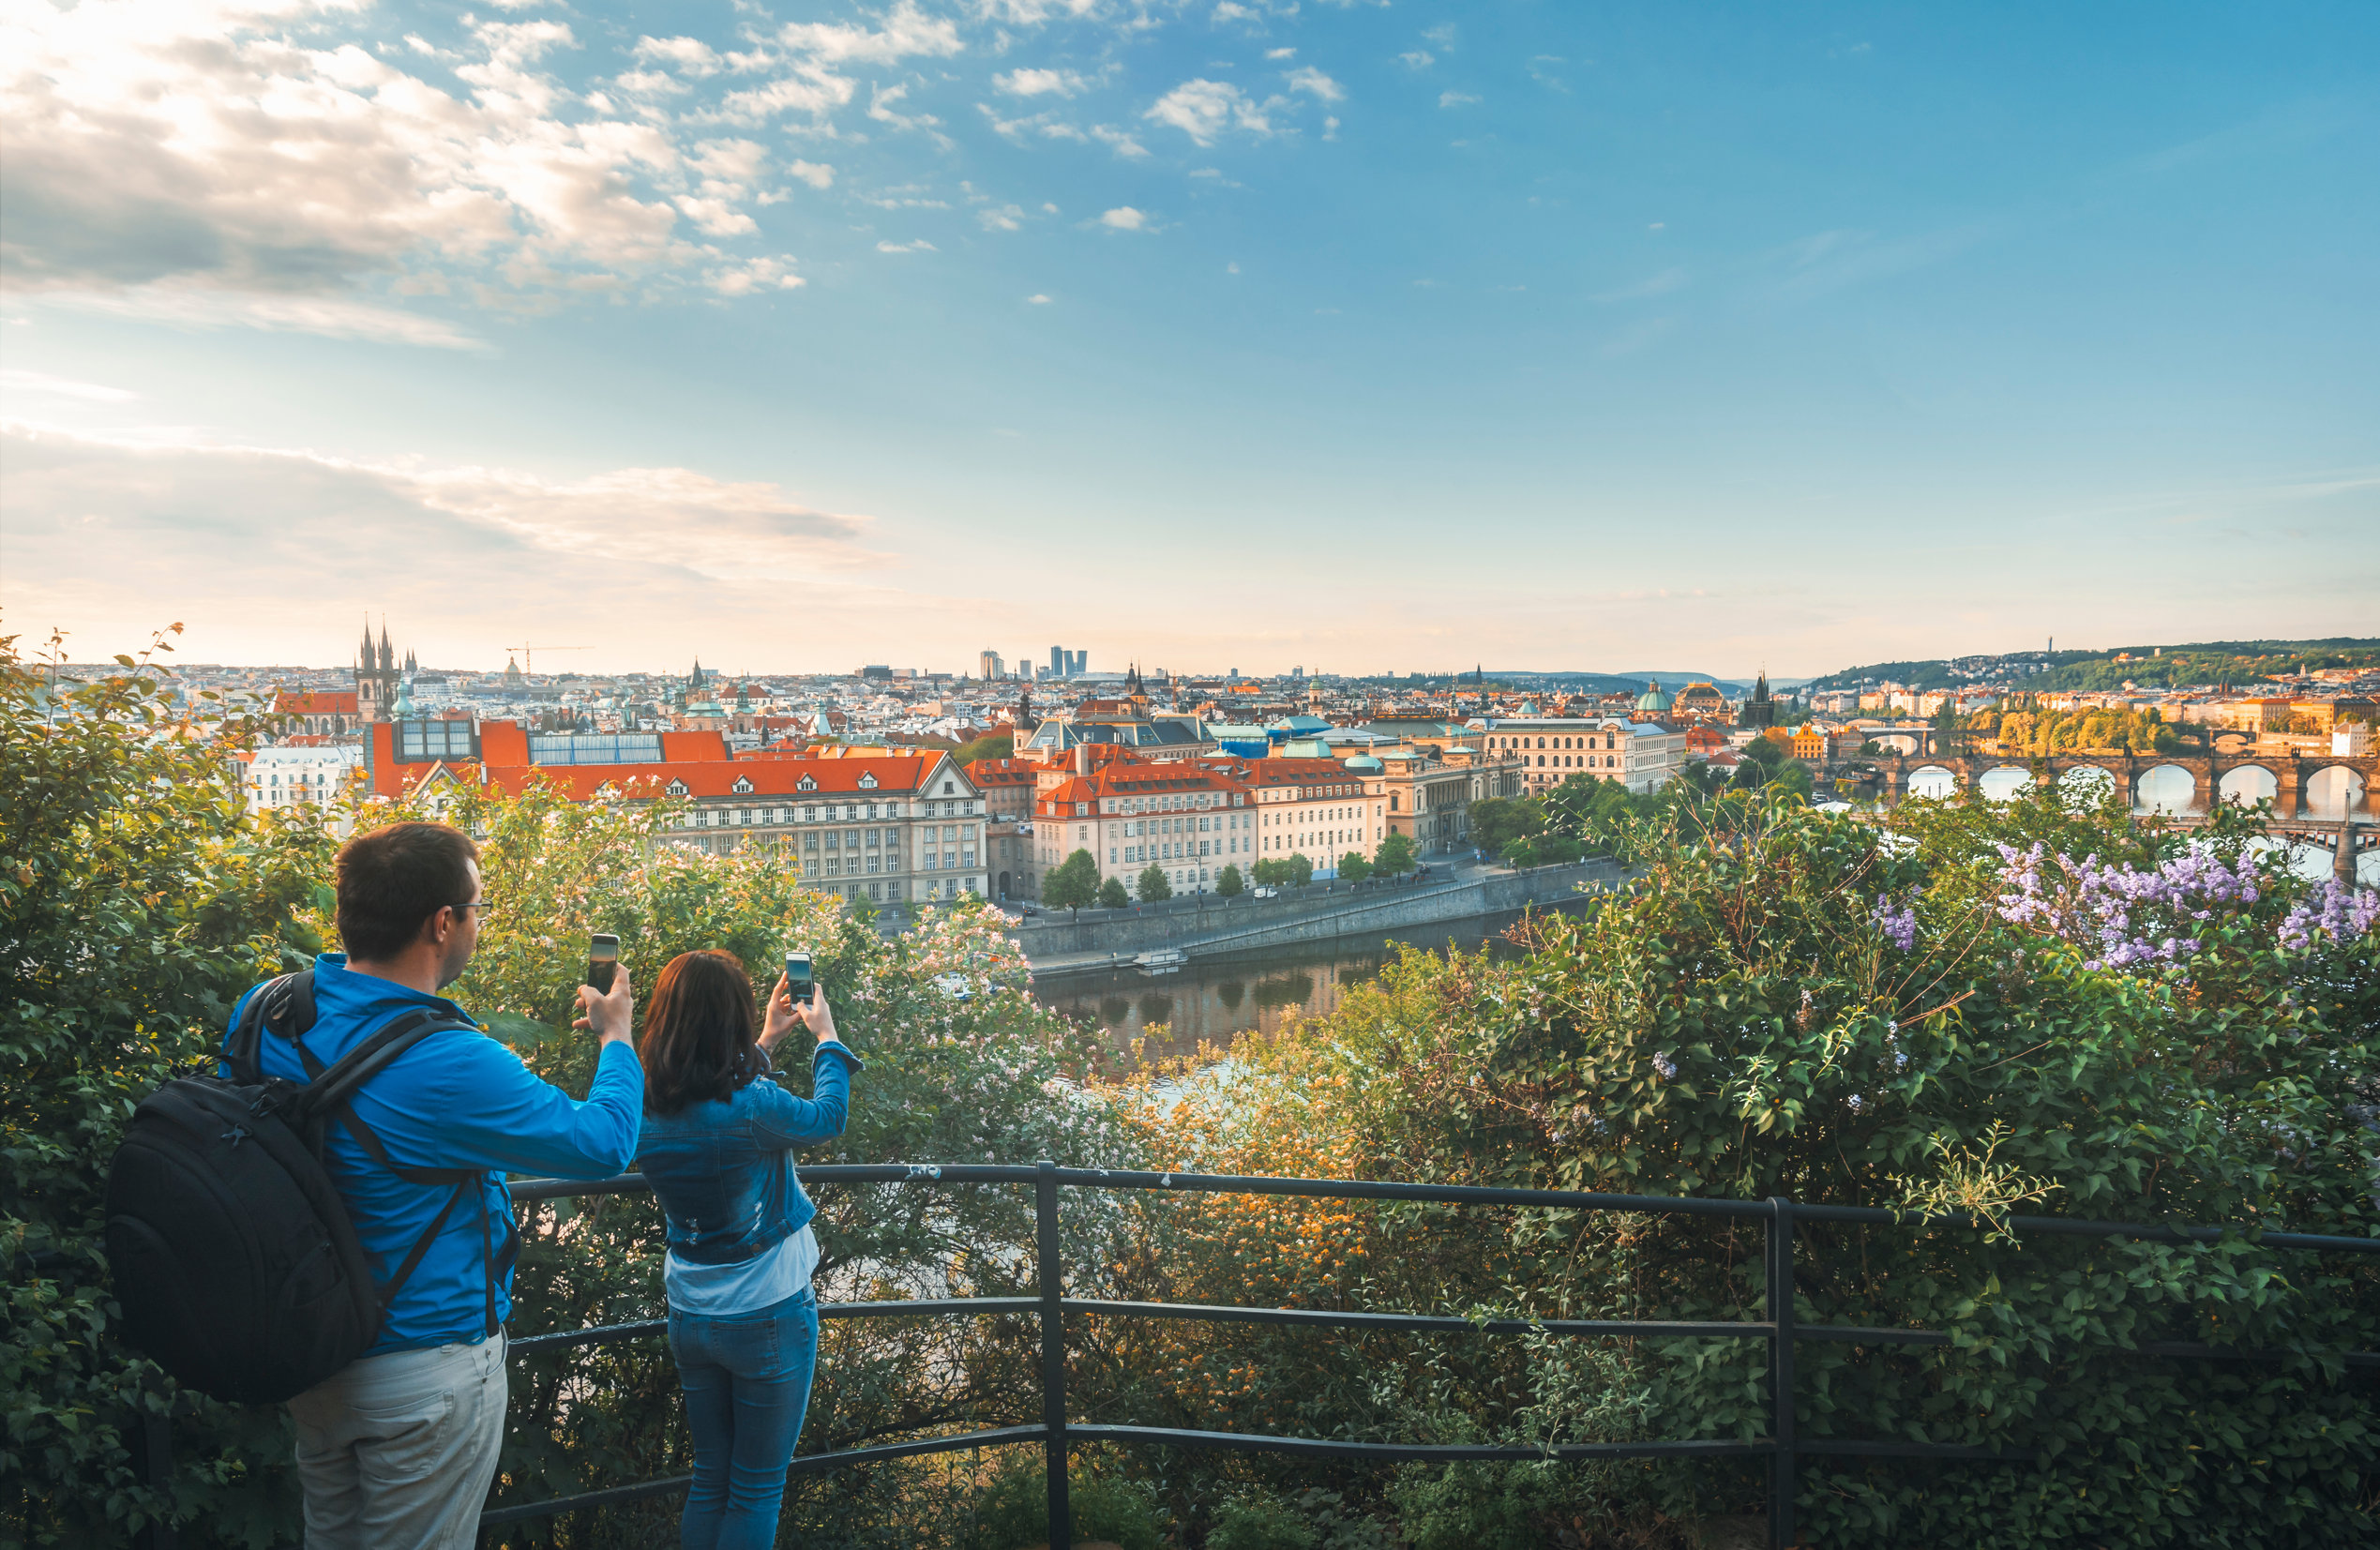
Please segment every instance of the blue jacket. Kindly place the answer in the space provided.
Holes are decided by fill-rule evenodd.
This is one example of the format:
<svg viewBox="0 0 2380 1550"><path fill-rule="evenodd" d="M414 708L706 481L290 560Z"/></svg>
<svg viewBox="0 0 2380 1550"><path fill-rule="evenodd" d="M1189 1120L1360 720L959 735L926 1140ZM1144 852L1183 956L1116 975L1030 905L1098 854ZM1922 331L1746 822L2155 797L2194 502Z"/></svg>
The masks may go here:
<svg viewBox="0 0 2380 1550"><path fill-rule="evenodd" d="M489 1251L506 1242L513 1206L502 1175L508 1171L594 1180L625 1171L637 1149L643 1076L634 1048L617 1042L604 1046L586 1103L579 1103L529 1072L511 1049L480 1031L458 1029L431 1033L372 1078L353 1100L355 1113L380 1138L393 1163L410 1167L487 1169L481 1199L454 1210L392 1305L369 1354L484 1339ZM384 1284L454 1193L454 1185L408 1183L371 1160L343 1123L325 1128L325 1162L377 1276ZM451 1001L347 969L344 954L317 957L314 986L318 1022L300 1041L326 1066L403 1011L424 1005L466 1017ZM264 1074L303 1083L308 1079L294 1045L268 1032L260 1041ZM497 1317L509 1317L509 1266L495 1290Z"/></svg>
<svg viewBox="0 0 2380 1550"><path fill-rule="evenodd" d="M792 1166L791 1148L841 1135L847 1122L851 1073L865 1064L843 1045L820 1044L813 1057L813 1099L800 1099L765 1074L746 1084L726 1100L700 1102L668 1117L648 1114L643 1121L640 1166L664 1208L670 1249L695 1265L731 1263L754 1257L809 1224L816 1212Z"/></svg>

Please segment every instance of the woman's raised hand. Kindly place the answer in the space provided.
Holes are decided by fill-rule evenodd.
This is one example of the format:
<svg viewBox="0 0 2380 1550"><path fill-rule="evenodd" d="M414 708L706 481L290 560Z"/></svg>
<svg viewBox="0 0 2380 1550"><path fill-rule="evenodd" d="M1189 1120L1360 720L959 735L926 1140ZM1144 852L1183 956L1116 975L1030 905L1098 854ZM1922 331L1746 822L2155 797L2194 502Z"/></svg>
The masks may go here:
<svg viewBox="0 0 2380 1550"><path fill-rule="evenodd" d="M801 1022L797 1011L791 999L788 978L781 973L769 996L765 1009L763 1028L758 1042L762 1049L773 1053L776 1046Z"/></svg>
<svg viewBox="0 0 2380 1550"><path fill-rule="evenodd" d="M833 1017L821 987L813 983L810 1001L806 1005L791 1001L788 979L781 974L769 998L762 1032L758 1042L762 1048L773 1053L775 1048L796 1026L807 1026L821 1042L837 1042Z"/></svg>
<svg viewBox="0 0 2380 1550"><path fill-rule="evenodd" d="M574 1029L595 1031L601 1042L632 1042L634 1026L634 1006L630 973L625 962L616 966L612 987L608 993L598 991L590 986L580 985L578 994L582 1013L573 1022Z"/></svg>

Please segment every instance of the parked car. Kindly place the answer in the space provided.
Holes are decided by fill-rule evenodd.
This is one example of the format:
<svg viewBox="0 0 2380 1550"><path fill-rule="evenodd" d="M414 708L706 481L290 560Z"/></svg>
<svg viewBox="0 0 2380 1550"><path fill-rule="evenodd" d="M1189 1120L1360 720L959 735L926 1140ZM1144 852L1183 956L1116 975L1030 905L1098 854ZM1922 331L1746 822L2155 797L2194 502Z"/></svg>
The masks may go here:
<svg viewBox="0 0 2380 1550"><path fill-rule="evenodd" d="M1280 891L1277 886L1270 885L1261 885L1251 890L1251 896L1258 898L1270 898L1278 896Z"/></svg>
<svg viewBox="0 0 2380 1550"><path fill-rule="evenodd" d="M1019 902L1013 907L1021 918L1032 918L1037 916L1040 912L1037 907L1031 903Z"/></svg>

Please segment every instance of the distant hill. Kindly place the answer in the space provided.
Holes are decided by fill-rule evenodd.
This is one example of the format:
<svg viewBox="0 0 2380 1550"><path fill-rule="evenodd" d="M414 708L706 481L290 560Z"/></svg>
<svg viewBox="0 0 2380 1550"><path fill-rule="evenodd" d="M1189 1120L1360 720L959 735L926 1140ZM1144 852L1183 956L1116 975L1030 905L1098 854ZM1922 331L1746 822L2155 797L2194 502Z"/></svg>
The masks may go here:
<svg viewBox="0 0 2380 1550"><path fill-rule="evenodd" d="M2049 670L2020 680L2025 690L2113 690L2129 682L2144 686L2223 683L2245 685L2267 678L2337 667L2380 668L2380 638L2328 638L2300 640L2248 640L2136 645L2058 652L2049 656ZM1958 662L1973 664L1989 658L1969 657L1869 664L1810 681L1813 690L1854 687L1863 680L1899 682L1920 690L1955 687L1973 681L1951 670ZM2043 660L2041 652L2014 652L2008 658L2030 661Z"/></svg>
<svg viewBox="0 0 2380 1550"><path fill-rule="evenodd" d="M1694 682L1711 682L1725 697L1737 700L1750 693L1752 683L1733 681L1708 673L1669 670L1649 670L1615 673L1584 670L1504 670L1488 671L1488 678L1512 683L1530 683L1590 693L1641 692L1649 680L1673 692Z"/></svg>

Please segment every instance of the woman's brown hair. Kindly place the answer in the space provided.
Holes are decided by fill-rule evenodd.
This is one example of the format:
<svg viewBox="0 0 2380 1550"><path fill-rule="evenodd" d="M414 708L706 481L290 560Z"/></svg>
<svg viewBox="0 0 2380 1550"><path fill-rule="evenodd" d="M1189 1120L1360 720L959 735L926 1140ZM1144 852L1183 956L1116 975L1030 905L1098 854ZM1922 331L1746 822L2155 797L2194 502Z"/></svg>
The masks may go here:
<svg viewBox="0 0 2380 1550"><path fill-rule="evenodd" d="M758 1014L750 981L739 958L722 950L700 950L681 954L661 971L649 1002L640 1054L645 1073L645 1109L654 1115L671 1116L696 1103L725 1100L769 1066L757 1046Z"/></svg>

